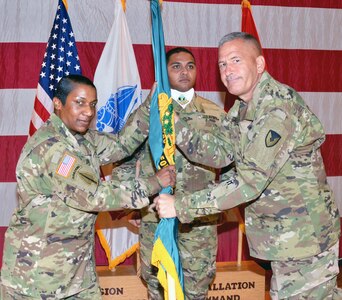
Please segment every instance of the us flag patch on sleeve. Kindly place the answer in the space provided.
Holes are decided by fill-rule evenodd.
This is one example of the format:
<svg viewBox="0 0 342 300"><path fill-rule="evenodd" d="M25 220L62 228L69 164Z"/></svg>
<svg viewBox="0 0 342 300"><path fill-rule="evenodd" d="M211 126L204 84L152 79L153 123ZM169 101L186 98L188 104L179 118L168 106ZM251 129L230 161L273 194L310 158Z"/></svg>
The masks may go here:
<svg viewBox="0 0 342 300"><path fill-rule="evenodd" d="M76 161L76 159L70 155L66 154L65 154L56 172L58 174L64 177L68 177L72 168Z"/></svg>

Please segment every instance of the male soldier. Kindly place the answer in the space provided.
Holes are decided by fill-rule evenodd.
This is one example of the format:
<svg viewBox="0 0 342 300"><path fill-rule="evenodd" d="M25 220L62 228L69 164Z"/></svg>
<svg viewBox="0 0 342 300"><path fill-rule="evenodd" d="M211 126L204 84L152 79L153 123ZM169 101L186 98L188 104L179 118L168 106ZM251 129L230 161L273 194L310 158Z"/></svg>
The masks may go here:
<svg viewBox="0 0 342 300"><path fill-rule="evenodd" d="M119 182L115 181L101 182L99 175L99 165L118 160L132 154L135 149L147 136L148 129L138 125L138 121L141 117L138 113L130 119L122 136L99 133L88 129L95 114L97 99L96 88L89 79L79 75L71 75L61 79L58 84L53 102L55 111L44 125L28 140L19 159L16 172L18 185L19 205L13 215L5 237L5 241L1 277L0 296L1 300L14 299L74 299L91 300L102 299L96 275L93 250L94 240L94 224L98 211L113 210L121 208L141 208L149 203L148 196L156 193L164 186L173 185L175 181L174 170L170 168L151 177Z"/></svg>
<svg viewBox="0 0 342 300"><path fill-rule="evenodd" d="M205 299L209 285L215 275L217 246L217 226L218 216L212 216L203 218L198 218L190 224L181 225L179 229L178 242L179 252L184 275L184 286L186 299ZM194 92L197 70L193 54L187 48L177 47L166 53L168 75L175 112L183 111L190 114L194 112L200 112L210 115L210 123L215 124L225 112L212 102L201 97ZM157 270L151 264L151 258L154 236L159 220L156 212L146 209L141 211L142 217L140 232L141 273L148 286L149 299L163 299L163 292L156 276ZM215 170L192 162L185 158L181 151L177 150L175 155L176 177L176 183L175 194L182 195L190 195L194 192L208 187L209 183L213 182L215 178ZM145 147L141 154L138 162L141 175L148 176L155 173L149 148ZM210 130L211 124L205 124L209 126L203 129ZM126 176L123 172L119 170L120 176ZM183 201L179 195L179 206ZM119 176L115 173L114 169L114 176Z"/></svg>
<svg viewBox="0 0 342 300"><path fill-rule="evenodd" d="M177 217L183 222L191 222L194 217L215 213L231 208L242 203L250 202L245 211L246 234L248 239L250 254L257 258L271 261L273 276L271 282L271 299L342 299L341 291L336 288L336 278L339 271L338 264L338 256L340 231L339 214L331 190L328 184L320 149L325 137L321 123L310 110L296 91L272 78L265 70L265 61L259 44L253 36L240 32L229 34L222 38L219 45L218 63L222 81L230 93L239 96L221 126L209 132L194 129L180 118L176 125L178 146L192 159L217 167L225 165L233 156L236 166L236 173L234 177L222 182L214 188L189 195L182 199L182 206L169 195L162 195L156 204L160 217ZM194 115L187 118L196 117L200 116Z"/></svg>

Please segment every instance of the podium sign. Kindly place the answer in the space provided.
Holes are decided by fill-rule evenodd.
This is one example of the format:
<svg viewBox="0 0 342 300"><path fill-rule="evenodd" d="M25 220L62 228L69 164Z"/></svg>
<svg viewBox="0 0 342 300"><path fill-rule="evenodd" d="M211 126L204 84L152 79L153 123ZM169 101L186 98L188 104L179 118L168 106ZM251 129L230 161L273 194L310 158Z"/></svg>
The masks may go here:
<svg viewBox="0 0 342 300"><path fill-rule="evenodd" d="M237 266L236 262L218 262L217 267L216 276L212 284L210 285L208 295L206 300L265 300L265 270L253 261L242 261L241 266Z"/></svg>
<svg viewBox="0 0 342 300"><path fill-rule="evenodd" d="M236 262L218 262L216 276L209 288L209 292L206 300L265 300L265 270L253 261L242 261L241 266L237 266ZM142 300L147 300L147 289L140 278L136 274L135 266L118 266L115 271L111 271L106 267L97 267L102 296L102 299Z"/></svg>
<svg viewBox="0 0 342 300"><path fill-rule="evenodd" d="M99 277L99 281L101 289L102 299L104 300L108 299L137 300L148 300L147 293L147 288L142 281L137 275L135 267L132 265L125 265L119 266L114 271L110 271L107 266L103 266L97 267L97 272Z"/></svg>

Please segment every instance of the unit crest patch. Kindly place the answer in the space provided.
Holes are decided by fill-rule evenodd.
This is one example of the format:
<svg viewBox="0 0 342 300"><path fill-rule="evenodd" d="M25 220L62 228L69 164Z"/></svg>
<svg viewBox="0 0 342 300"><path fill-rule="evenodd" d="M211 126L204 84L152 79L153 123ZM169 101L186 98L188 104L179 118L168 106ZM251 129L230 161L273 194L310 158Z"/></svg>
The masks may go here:
<svg viewBox="0 0 342 300"><path fill-rule="evenodd" d="M281 138L281 136L276 132L270 129L266 136L265 140L265 144L267 148L272 147L276 145Z"/></svg>

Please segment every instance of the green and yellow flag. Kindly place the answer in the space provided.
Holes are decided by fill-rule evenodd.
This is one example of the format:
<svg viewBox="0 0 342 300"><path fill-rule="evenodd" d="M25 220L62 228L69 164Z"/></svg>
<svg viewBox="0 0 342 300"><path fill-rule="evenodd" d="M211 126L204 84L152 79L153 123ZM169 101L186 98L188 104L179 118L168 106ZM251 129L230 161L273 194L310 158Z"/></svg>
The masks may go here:
<svg viewBox="0 0 342 300"><path fill-rule="evenodd" d="M169 165L174 165L175 142L174 119L174 114L169 82L168 78L165 54L165 48L162 22L158 0L151 0L152 29L152 42L156 80L158 84L152 99L150 111L150 126L149 143L155 166L159 169ZM169 219L162 219L158 225L155 235L155 240L152 255L152 264L158 268L158 278L164 289L165 299L184 299L183 286L183 274L177 246L178 222L178 218L171 218ZM162 189L161 193L172 193L172 187Z"/></svg>

